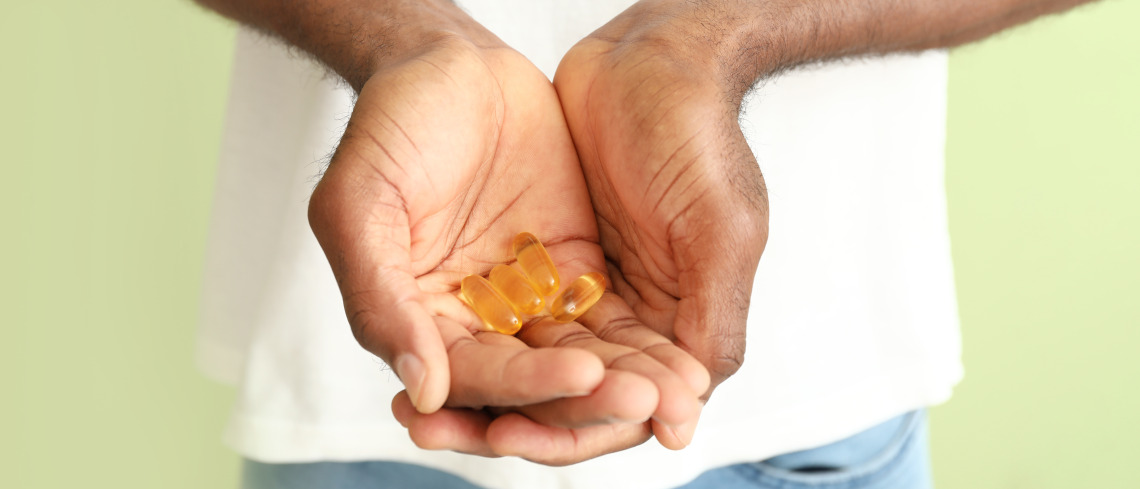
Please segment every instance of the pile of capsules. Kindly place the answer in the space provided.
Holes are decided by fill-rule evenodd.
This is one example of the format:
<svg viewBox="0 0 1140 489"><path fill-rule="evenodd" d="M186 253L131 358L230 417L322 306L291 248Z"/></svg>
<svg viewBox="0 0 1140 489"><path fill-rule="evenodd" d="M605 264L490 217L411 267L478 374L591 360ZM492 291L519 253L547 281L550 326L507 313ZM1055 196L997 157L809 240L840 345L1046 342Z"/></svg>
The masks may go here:
<svg viewBox="0 0 1140 489"><path fill-rule="evenodd" d="M522 232L512 240L512 250L523 273L508 265L502 264L496 265L490 272L488 278L477 275L470 275L461 280L460 297L482 320L489 329L505 334L512 335L519 331L523 323L523 317L541 315L546 305L545 299L558 291L560 283L558 273L549 255L539 240L532 233ZM600 299L605 289L605 280L601 273L591 272L577 278L551 302L549 311L554 320L561 322L572 321L582 315Z"/></svg>

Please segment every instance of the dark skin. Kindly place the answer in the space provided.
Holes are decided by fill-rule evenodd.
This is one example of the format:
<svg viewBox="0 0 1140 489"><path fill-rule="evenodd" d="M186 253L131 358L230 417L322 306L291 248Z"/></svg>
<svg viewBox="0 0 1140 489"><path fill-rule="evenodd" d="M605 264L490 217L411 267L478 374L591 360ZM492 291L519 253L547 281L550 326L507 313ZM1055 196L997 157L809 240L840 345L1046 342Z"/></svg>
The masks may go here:
<svg viewBox="0 0 1140 489"><path fill-rule="evenodd" d="M393 412L419 446L491 456L516 455L550 465L570 464L639 444L653 436L674 450L690 442L703 400L743 362L747 305L756 268L767 239L767 198L763 178L736 121L742 100L750 86L774 73L818 60L952 46L976 40L1019 23L1081 4L1085 0L907 0L639 1L568 51L551 86L531 64L447 1L314 0L305 2L198 0L223 14L271 33L308 52L339 74L361 94L344 139L310 204L310 221L341 287L349 320L360 344L392 365L409 390L393 399ZM512 234L527 229L547 242L564 278L604 269L612 289L595 308L573 323L528 325L516 338L478 331L478 321L454 297L458 279L509 259L505 249Z"/></svg>
<svg viewBox="0 0 1140 489"><path fill-rule="evenodd" d="M481 436L493 426L507 426L516 416L561 429L603 430L632 423L640 428L628 435L630 444L653 434L667 447L682 448L693 434L677 428L694 425L709 380L706 368L666 337L646 327L627 329L636 319L629 306L611 292L577 322L558 325L548 320L527 326L517 337L481 332L480 322L454 295L462 276L485 273L495 264L510 260L508 244L516 232L527 230L541 237L565 280L605 267L589 196L553 85L528 61L451 5L416 2L400 7L398 16L365 16L350 2L315 2L297 6L301 21L339 27L312 34L273 15L260 27L277 30L325 59L360 92L345 135L310 202L310 224L327 255L341 290L348 319L360 344L392 366L408 388L404 400L423 413L441 413L440 406L475 409L443 412L470 421L460 430L415 430L411 437L424 448L451 447L461 433ZM386 33L426 24L431 30L402 32L391 40L353 37L365 32ZM586 326L627 330L621 341L602 340ZM370 53L375 45L389 46L376 60L343 55L346 49ZM511 413L493 420L477 407L509 408ZM242 8L263 8L280 15L270 4L242 3ZM361 29L358 22L376 21L375 29ZM470 447L458 448L489 455L494 453ZM367 64L368 77L354 78Z"/></svg>

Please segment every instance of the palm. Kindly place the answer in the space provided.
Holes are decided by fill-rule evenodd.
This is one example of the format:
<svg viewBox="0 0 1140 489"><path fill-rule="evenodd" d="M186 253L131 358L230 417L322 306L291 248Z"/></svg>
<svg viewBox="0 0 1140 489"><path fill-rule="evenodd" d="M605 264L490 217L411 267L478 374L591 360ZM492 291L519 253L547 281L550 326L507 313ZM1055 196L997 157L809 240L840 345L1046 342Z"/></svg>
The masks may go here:
<svg viewBox="0 0 1140 489"><path fill-rule="evenodd" d="M407 221L397 239L410 258L410 268L422 291L439 293L459 304L452 293L464 275L486 273L493 265L511 260L507 244L517 232L528 230L543 239L564 273L573 274L603 268L595 223L581 171L552 87L543 75L519 54L503 48L493 57L476 58L467 53L440 53L437 59L417 59L389 77L374 79L363 91L357 106L379 115L370 126L356 128L374 135L363 140L364 151L385 151L393 157L373 160L378 177L393 183L394 194L404 203ZM467 321L471 315L460 314L451 318ZM417 121L412 123L396 125L395 121ZM405 86L393 85L403 81L411 82Z"/></svg>
<svg viewBox="0 0 1140 489"><path fill-rule="evenodd" d="M582 163L600 230L600 238L617 291L630 305L642 321L700 359L713 372L713 386L736 370L743 355L743 335L753 273L766 237L766 199L761 175L736 122L736 111L702 68L682 65L661 53L587 38L566 54L555 81Z"/></svg>
<svg viewBox="0 0 1140 489"><path fill-rule="evenodd" d="M518 231L530 231L544 241L565 282L580 274L605 268L590 199L554 88L536 68L515 52L505 48L477 49L463 45L432 49L374 75L363 88L342 142L310 205L310 221L337 275L354 333L363 346L391 363L410 393L394 400L394 410L406 421L411 404L425 414L406 423L413 438L423 446L487 454L516 451L549 463L565 463L644 441L648 434L647 416L674 425L694 420L699 407L693 391L703 391L709 379L703 368L666 339L645 329L603 341L577 323L544 322L520 332L518 337L476 332L479 320L454 295L463 276L484 273L496 264L510 261L508 243ZM620 300L607 295L581 321L628 331L630 315ZM482 411L437 408L445 399L449 407L516 406L527 415L508 414L492 420ZM692 435L665 430L658 434L669 447L683 446ZM407 375L409 351L432 371L427 375ZM580 433L574 429L614 421L638 421L619 429L603 426Z"/></svg>

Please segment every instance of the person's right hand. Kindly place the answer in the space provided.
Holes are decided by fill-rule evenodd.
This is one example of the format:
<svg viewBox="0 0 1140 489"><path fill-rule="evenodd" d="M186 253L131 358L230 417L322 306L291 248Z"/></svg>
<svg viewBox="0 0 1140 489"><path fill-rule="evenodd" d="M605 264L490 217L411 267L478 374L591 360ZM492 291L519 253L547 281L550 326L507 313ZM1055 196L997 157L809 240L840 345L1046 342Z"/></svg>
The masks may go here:
<svg viewBox="0 0 1140 489"><path fill-rule="evenodd" d="M382 67L364 83L345 134L310 203L310 223L337 277L350 323L360 344L390 364L407 388L408 396L396 398L414 406L414 411L440 414L409 429L414 442L424 447L498 456L484 436L490 423L499 422L501 436L527 440L545 435L527 431L531 419L563 431L610 423L633 426L619 431L624 444L644 441L649 435L647 418L671 425L694 423L699 412L698 396L709 380L701 364L649 329L618 342L603 342L577 323L533 325L517 337L479 332L480 320L454 295L462 276L485 273L495 264L510 261L509 243L516 232L529 230L544 241L566 284L582 273L605 270L593 210L553 85L527 59L492 39L479 44L457 37L444 37ZM601 453L580 444L537 450L530 456L551 463L569 463ZM485 406L514 407L521 412L493 418L478 409ZM679 438L668 432L658 436L675 449L688 443L691 432ZM600 306L590 317L606 318L623 312ZM591 431L597 439L613 436L604 429ZM455 417L470 422L447 425Z"/></svg>

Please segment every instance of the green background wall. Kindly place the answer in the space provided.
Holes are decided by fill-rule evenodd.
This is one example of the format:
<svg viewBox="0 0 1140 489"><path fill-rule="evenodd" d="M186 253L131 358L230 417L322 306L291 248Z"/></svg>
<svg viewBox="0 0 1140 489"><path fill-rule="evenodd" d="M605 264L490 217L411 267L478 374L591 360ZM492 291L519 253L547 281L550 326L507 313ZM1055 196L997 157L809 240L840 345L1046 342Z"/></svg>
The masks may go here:
<svg viewBox="0 0 1140 489"><path fill-rule="evenodd" d="M218 442L233 393L200 377L192 368L191 353L201 259L231 57L233 27L185 1L119 0L113 6L73 0L7 3L0 11L0 140L5 188L0 197L0 482L4 488L236 488L239 460ZM1140 388L1140 257L1140 89L1140 1L1114 0L1045 20L953 52L951 65L948 158L951 222L965 343L966 378L951 402L931 412L935 478L941 488L1140 488Z"/></svg>

